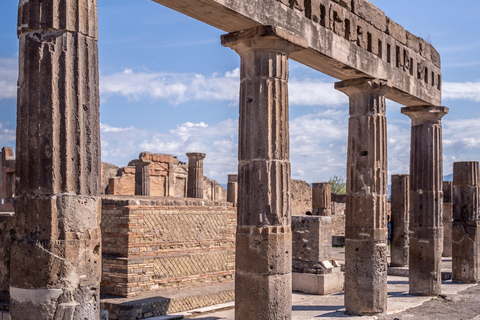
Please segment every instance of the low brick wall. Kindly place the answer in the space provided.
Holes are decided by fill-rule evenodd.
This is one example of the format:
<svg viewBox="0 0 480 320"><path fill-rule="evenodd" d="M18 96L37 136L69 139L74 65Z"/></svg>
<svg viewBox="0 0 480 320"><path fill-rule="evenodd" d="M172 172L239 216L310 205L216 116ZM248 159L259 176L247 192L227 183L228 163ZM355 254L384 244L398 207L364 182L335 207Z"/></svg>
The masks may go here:
<svg viewBox="0 0 480 320"><path fill-rule="evenodd" d="M180 289L219 283L233 280L235 267L235 245L236 211L229 203L191 199L134 197L128 196L107 196L102 199L102 218L103 270L101 288L103 294L110 294L125 297L130 297L172 289Z"/></svg>

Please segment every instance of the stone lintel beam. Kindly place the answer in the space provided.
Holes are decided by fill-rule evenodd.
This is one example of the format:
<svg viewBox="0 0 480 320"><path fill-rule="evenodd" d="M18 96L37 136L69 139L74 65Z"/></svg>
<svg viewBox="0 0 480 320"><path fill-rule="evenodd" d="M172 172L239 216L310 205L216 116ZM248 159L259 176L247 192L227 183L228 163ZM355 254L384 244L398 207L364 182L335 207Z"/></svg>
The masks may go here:
<svg viewBox="0 0 480 320"><path fill-rule="evenodd" d="M347 312L361 315L381 313L387 310L387 173L386 119L385 115L386 109L385 96L392 86L387 80L366 78L343 81L335 83L335 88L349 96L350 102L350 110L347 163L346 229L345 305Z"/></svg>
<svg viewBox="0 0 480 320"><path fill-rule="evenodd" d="M280 29L266 26L250 29L222 36L222 44L235 50L241 56L241 67L239 135L238 203L235 292L235 319L291 319L292 302L291 298L292 238L291 226L289 140L288 77L288 56L302 43L301 39L296 38Z"/></svg>
<svg viewBox="0 0 480 320"><path fill-rule="evenodd" d="M312 211L313 215L325 216L329 216L332 214L331 209L331 187L330 183L313 183L312 188Z"/></svg>
<svg viewBox="0 0 480 320"><path fill-rule="evenodd" d="M452 270L454 282L471 283L476 283L480 281L480 231L479 176L479 162L473 161L469 162L455 162L453 169L453 183L454 187L453 200L453 216L452 239Z"/></svg>
<svg viewBox="0 0 480 320"><path fill-rule="evenodd" d="M203 160L207 155L204 153L187 153L188 161L188 172L187 193L187 197L192 198L196 198L203 199L204 195L204 185L203 164Z"/></svg>
<svg viewBox="0 0 480 320"><path fill-rule="evenodd" d="M412 119L411 140L410 165L410 228L409 277L410 295L437 295L441 293L441 268L443 245L443 196L442 187L443 183L442 152L442 129L441 120L444 115L448 113L448 107L417 106L403 107L401 112Z"/></svg>

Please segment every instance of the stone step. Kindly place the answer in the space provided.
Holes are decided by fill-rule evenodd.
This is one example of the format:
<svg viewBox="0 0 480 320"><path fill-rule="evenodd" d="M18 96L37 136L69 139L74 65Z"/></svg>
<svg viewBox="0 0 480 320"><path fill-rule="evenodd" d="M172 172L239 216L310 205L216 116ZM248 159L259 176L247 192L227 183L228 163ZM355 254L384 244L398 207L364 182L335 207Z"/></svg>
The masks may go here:
<svg viewBox="0 0 480 320"><path fill-rule="evenodd" d="M153 319L180 319L184 315L179 313L200 308L226 303L234 300L234 282L227 282L221 284L187 289L166 291L131 298L113 297L109 296L101 299L101 309L108 311L110 320L127 320L146 319L154 317ZM169 315L171 317L157 318L164 315ZM171 314L176 314L177 318Z"/></svg>

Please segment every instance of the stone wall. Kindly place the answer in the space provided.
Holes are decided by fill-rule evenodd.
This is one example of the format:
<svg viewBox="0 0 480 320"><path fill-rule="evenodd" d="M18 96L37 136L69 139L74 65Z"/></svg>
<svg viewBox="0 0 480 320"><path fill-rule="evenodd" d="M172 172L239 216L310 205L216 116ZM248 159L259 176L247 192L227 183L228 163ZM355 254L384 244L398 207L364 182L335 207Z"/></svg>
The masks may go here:
<svg viewBox="0 0 480 320"><path fill-rule="evenodd" d="M103 273L101 288L103 293L129 297L171 289L177 289L218 283L233 280L235 267L235 245L236 211L229 203L225 202L183 198L139 198L119 196L110 196L103 198L102 207Z"/></svg>
<svg viewBox="0 0 480 320"><path fill-rule="evenodd" d="M308 212L312 212L312 189L310 185L306 182L301 180L297 180L291 179L291 201L292 215L304 215Z"/></svg>
<svg viewBox="0 0 480 320"><path fill-rule="evenodd" d="M14 228L14 217L13 213L0 213L0 293L4 293L9 292L10 282L10 257L11 235L10 231Z"/></svg>

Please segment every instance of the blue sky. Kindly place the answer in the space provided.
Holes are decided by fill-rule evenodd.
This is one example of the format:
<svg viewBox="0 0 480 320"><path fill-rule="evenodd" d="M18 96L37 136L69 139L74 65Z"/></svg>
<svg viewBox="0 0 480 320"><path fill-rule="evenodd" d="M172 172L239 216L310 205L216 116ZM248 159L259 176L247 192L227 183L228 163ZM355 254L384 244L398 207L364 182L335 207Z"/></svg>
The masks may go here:
<svg viewBox="0 0 480 320"><path fill-rule="evenodd" d="M102 143L102 160L123 166L143 151L157 152L177 155L180 160L186 161L185 152L206 152L205 175L226 184L227 175L237 171L238 89L239 56L231 50L220 45L220 36L223 32L148 0L98 0ZM480 2L476 0L465 0L454 3L444 0L422 0L386 1L374 0L374 4L409 31L430 41L441 54L443 78L443 104L451 109L444 119L444 175L451 174L453 161L480 161L480 27L477 22L480 15ZM333 89L334 79L292 61L290 65L290 121L292 177L311 183L325 181L334 175L345 176L348 110L348 98ZM16 89L18 42L16 35L17 1L3 0L0 6L0 146L15 146ZM410 134L410 120L400 113L400 105L389 101L387 110L389 166L389 174L408 173Z"/></svg>

